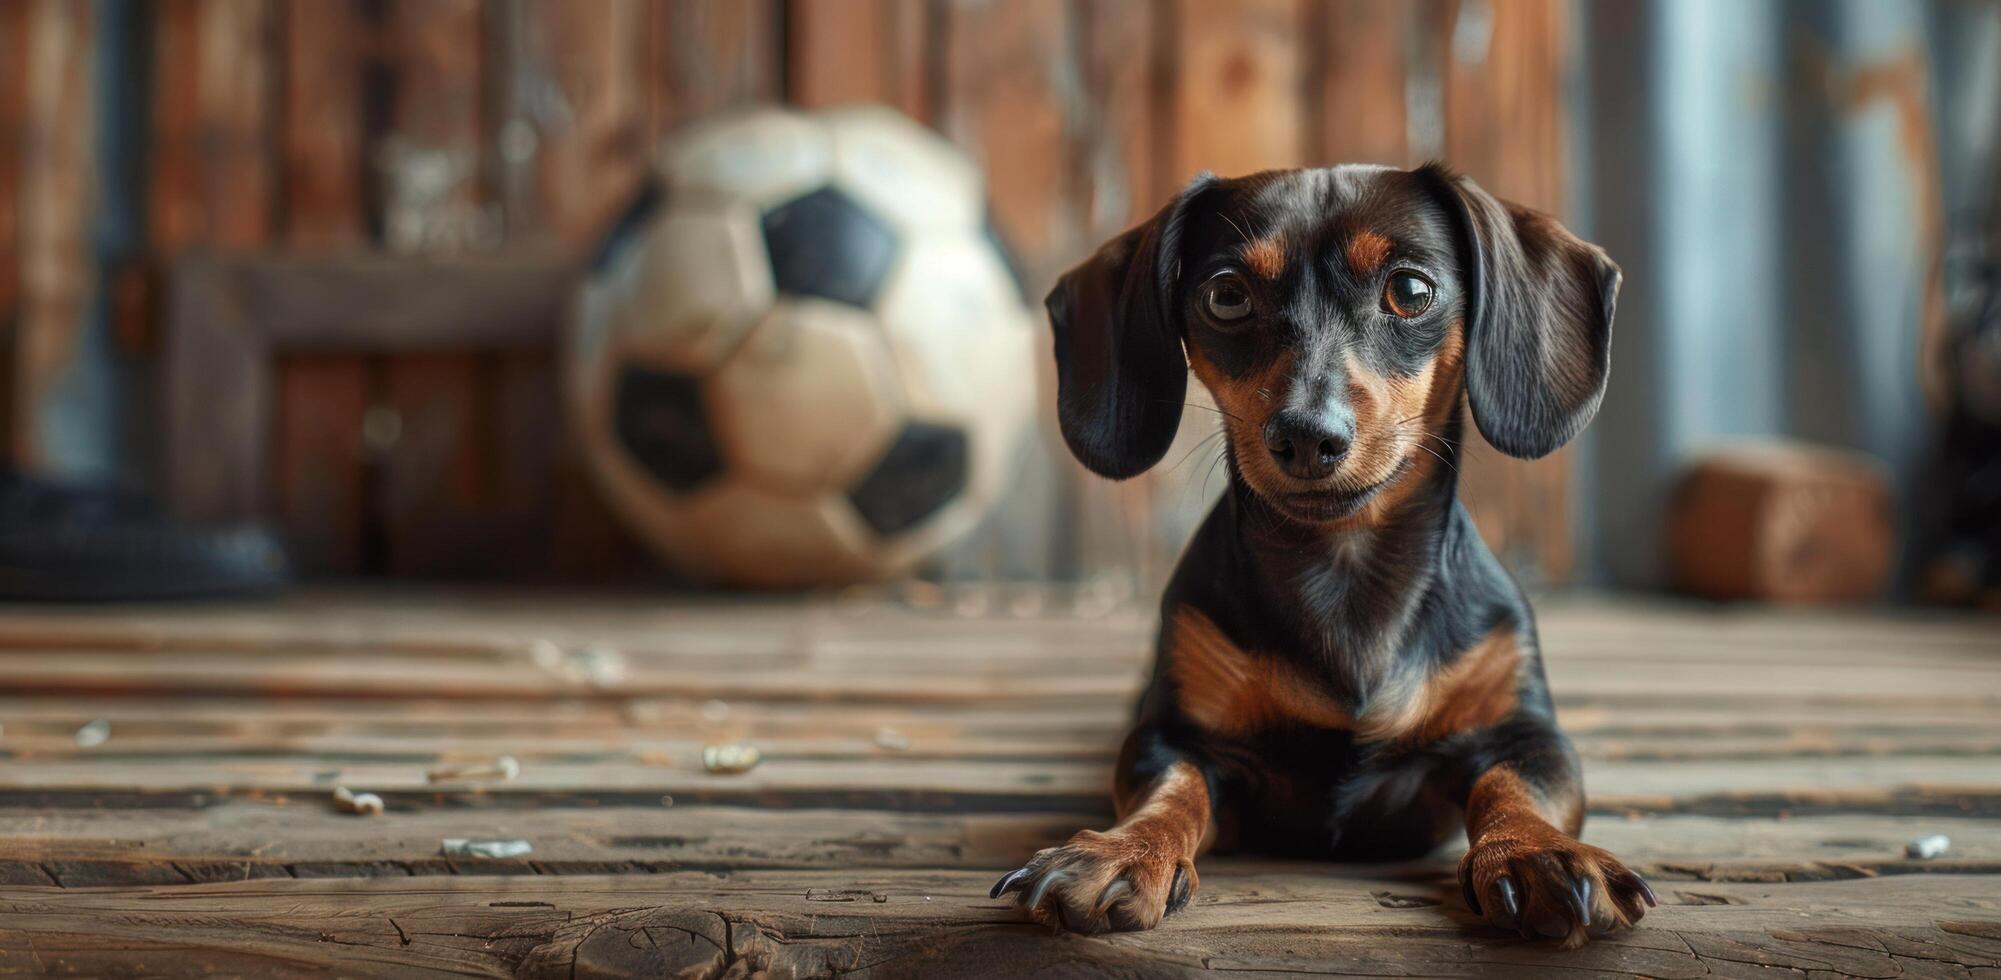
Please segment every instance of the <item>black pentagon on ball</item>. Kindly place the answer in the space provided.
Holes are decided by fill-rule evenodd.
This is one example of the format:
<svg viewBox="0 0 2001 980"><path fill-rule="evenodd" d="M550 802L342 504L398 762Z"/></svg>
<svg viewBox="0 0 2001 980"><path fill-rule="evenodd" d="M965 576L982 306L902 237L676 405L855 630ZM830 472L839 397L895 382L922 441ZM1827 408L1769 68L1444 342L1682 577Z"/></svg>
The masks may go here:
<svg viewBox="0 0 2001 980"><path fill-rule="evenodd" d="M827 299L868 308L883 288L897 256L898 244L891 228L837 188L829 185L774 207L763 214L762 227L776 288L781 293Z"/></svg>
<svg viewBox="0 0 2001 980"><path fill-rule="evenodd" d="M963 492L968 478L969 450L967 434L957 428L915 421L907 423L889 449L849 495L854 507L868 525L879 535L892 535L908 529L937 513Z"/></svg>
<svg viewBox="0 0 2001 980"><path fill-rule="evenodd" d="M616 438L646 471L676 492L687 493L723 471L722 457L701 398L700 381L696 377L627 364L617 378L613 409Z"/></svg>

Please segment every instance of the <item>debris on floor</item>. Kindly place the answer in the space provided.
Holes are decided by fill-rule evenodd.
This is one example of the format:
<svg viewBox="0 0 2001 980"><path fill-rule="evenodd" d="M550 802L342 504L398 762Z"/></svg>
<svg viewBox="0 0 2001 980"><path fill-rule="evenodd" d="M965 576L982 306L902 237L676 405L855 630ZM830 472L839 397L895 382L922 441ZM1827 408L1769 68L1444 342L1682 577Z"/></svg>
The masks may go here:
<svg viewBox="0 0 2001 980"><path fill-rule="evenodd" d="M1945 854L1950 846L1950 840L1946 835L1932 834L1913 839L1906 847L1905 852L1908 858L1920 860L1934 859Z"/></svg>
<svg viewBox="0 0 2001 980"><path fill-rule="evenodd" d="M530 660L540 668L555 673L561 669L565 655L562 647L552 640L542 638L532 641L527 647Z"/></svg>
<svg viewBox="0 0 2001 980"><path fill-rule="evenodd" d="M434 768L427 773L427 780L432 783L459 780L475 780L492 779L500 781L510 781L518 777L520 770L519 762L511 755L501 755L489 761Z"/></svg>
<svg viewBox="0 0 2001 980"><path fill-rule="evenodd" d="M747 772L756 767L761 761L761 753L754 746L738 745L712 745L704 747L703 756L704 769L713 774L739 774Z"/></svg>
<svg viewBox="0 0 2001 980"><path fill-rule="evenodd" d="M594 688L602 690L618 686L626 677L626 659L620 651L604 645L593 645L577 652L572 658L572 667L583 682Z"/></svg>
<svg viewBox="0 0 2001 980"><path fill-rule="evenodd" d="M626 677L626 659L622 652L609 646L598 644L572 650L550 639L542 638L529 642L526 647L528 657L539 669L600 690L618 686Z"/></svg>
<svg viewBox="0 0 2001 980"><path fill-rule="evenodd" d="M332 793L337 807L345 812L366 816L378 816L385 812L385 802L376 794L368 792L356 793L345 786L337 786Z"/></svg>
<svg viewBox="0 0 2001 980"><path fill-rule="evenodd" d="M79 728L74 735L75 744L81 748L89 748L104 744L111 736L111 727L108 721L100 718L90 721Z"/></svg>
<svg viewBox="0 0 2001 980"><path fill-rule="evenodd" d="M887 750L898 751L907 750L910 746L910 738L893 728L885 726L878 729L875 735L875 742L877 746Z"/></svg>
<svg viewBox="0 0 2001 980"><path fill-rule="evenodd" d="M528 854L532 851L532 845L524 839L476 840L461 838L444 838L441 842L441 854L447 857L467 857L497 859L513 858Z"/></svg>

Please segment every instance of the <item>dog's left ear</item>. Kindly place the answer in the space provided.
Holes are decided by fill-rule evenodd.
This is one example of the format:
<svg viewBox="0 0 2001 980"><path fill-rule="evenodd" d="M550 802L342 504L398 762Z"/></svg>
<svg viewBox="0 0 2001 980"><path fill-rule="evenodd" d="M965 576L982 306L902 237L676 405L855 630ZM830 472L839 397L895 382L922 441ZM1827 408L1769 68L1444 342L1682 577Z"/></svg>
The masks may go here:
<svg viewBox="0 0 2001 980"><path fill-rule="evenodd" d="M1608 381L1611 326L1622 272L1603 250L1578 238L1548 215L1496 199L1470 180L1434 166L1421 171L1460 223L1467 302L1467 389L1475 423L1488 442L1511 456L1528 459L1542 457L1566 443L1594 417Z"/></svg>

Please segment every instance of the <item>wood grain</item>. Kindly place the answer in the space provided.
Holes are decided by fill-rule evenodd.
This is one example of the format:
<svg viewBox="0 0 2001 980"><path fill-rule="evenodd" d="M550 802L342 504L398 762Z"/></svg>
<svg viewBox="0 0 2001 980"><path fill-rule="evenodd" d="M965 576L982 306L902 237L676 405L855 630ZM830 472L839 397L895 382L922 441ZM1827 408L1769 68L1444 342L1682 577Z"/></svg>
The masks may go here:
<svg viewBox="0 0 2001 980"><path fill-rule="evenodd" d="M918 120L929 120L932 112L930 19L936 6L917 0L789 0L787 11L787 60L786 93L789 101L810 108L859 103L889 104Z"/></svg>
<svg viewBox="0 0 2001 980"><path fill-rule="evenodd" d="M781 0L656 0L649 8L647 78L649 85L649 136L654 141L671 133L675 128L706 113L753 104L778 102L783 96L781 81L788 71L781 42L788 32L801 29L785 19ZM837 1L816 7L840 6Z"/></svg>
<svg viewBox="0 0 2001 980"><path fill-rule="evenodd" d="M91 7L62 0L38 0L19 12L17 28L26 31L22 120L18 132L18 175L14 189L19 205L16 235L19 258L18 313L13 332L14 365L6 387L13 403L15 453L32 467L63 468L59 447L42 442L40 428L56 388L66 377L85 340L85 313L98 276L88 237L95 196L97 132L92 111L95 87Z"/></svg>
<svg viewBox="0 0 2001 980"><path fill-rule="evenodd" d="M602 4L535 4L524 8L522 37L512 67L520 91L542 83L563 108L561 113L518 107L517 124L534 128L536 135L535 209L510 215L510 233L517 236L546 231L587 252L608 223L638 190L649 165L647 61L651 9L637 0L616 0Z"/></svg>
<svg viewBox="0 0 2001 980"><path fill-rule="evenodd" d="M156 251L170 253L196 245L242 249L266 243L273 229L278 196L273 141L278 109L274 97L281 72L275 63L276 9L271 0L165 0L156 10L150 235Z"/></svg>
<svg viewBox="0 0 2001 980"><path fill-rule="evenodd" d="M354 356L309 355L282 359L277 363L274 497L279 526L283 529L294 566L307 574L355 575L363 571L363 544L369 506L365 469L369 455L363 439L364 422L372 400L371 368L365 359Z"/></svg>
<svg viewBox="0 0 2001 980"><path fill-rule="evenodd" d="M1312 9L1319 43L1313 48L1318 67L1318 145L1313 148L1315 164L1375 163L1409 167L1423 161L1414 160L1410 147L1408 110L1410 77L1415 68L1409 50L1421 30L1422 5L1396 0L1345 0L1339 3L1319 4Z"/></svg>
<svg viewBox="0 0 2001 980"><path fill-rule="evenodd" d="M1061 593L1017 591L969 602L971 587L913 606L866 593L807 601L659 600L618 595L303 593L272 604L94 611L16 608L0 620L0 968L115 974L140 958L211 972L389 974L427 968L517 974L712 969L1006 974L1040 962L1067 973L1170 975L1222 970L1538 974L1561 968L1691 977L1738 962L1868 976L1991 968L2001 947L2001 784L2001 644L1988 620L1573 602L1548 603L1540 622L1561 717L1585 762L1592 807L1585 835L1648 874L1665 902L1639 929L1570 955L1473 929L1450 876L1456 849L1393 866L1304 866L1228 856L1205 861L1199 903L1155 932L1106 940L1052 939L983 894L998 870L1109 816L1109 765L1146 663L1151 616L1135 605L1075 618ZM498 862L443 857L438 841L462 836L529 839L531 854ZM510 782L427 781L427 770L504 755L519 760ZM738 776L703 771L704 745L757 745L764 763ZM331 805L335 784L381 793L389 812L359 819ZM1953 839L1944 859L1910 860L1902 844L1929 832ZM96 718L111 726L103 745L77 746L76 729ZM609 676L580 670L584 650L622 665Z"/></svg>
<svg viewBox="0 0 2001 980"><path fill-rule="evenodd" d="M1210 970L1538 977L1555 968L1653 976L1700 976L1744 962L1833 976L1889 976L1941 967L1985 971L2001 963L1996 877L1897 878L1783 885L1711 883L1669 896L1642 929L1571 952L1491 936L1450 900L1447 876L1344 878L1333 888L1317 870L1247 868L1239 874L1218 863L1186 916L1140 936L1080 940L1028 925L1008 904L985 898L988 876L977 873L764 872L717 878L700 872L618 877L264 879L196 885L137 885L115 890L8 888L13 910L0 930L1 967L61 966L98 974L152 953L155 970L289 975L315 968L366 976L413 969L521 976L719 974L728 969L784 975L1019 975L1019 971L1195 976Z"/></svg>
<svg viewBox="0 0 2001 980"><path fill-rule="evenodd" d="M15 362L20 296L20 274L23 259L19 199L22 174L21 155L25 134L30 5L21 3L0 5L0 376L10 386L17 384ZM15 448L18 435L15 423L16 397L0 398L0 459L16 461Z"/></svg>
<svg viewBox="0 0 2001 980"><path fill-rule="evenodd" d="M1564 163L1567 8L1558 0L1456 0L1445 5L1441 26L1429 34L1439 49L1432 56L1442 67L1445 158L1497 196L1560 216L1566 208ZM1515 573L1532 582L1565 582L1570 577L1573 548L1569 511L1571 457L1565 450L1534 462L1513 459L1488 446L1469 423L1460 467L1462 495L1488 543Z"/></svg>
<svg viewBox="0 0 2001 980"><path fill-rule="evenodd" d="M1170 182L1178 184L1205 170L1230 178L1266 169L1302 166L1309 155L1304 126L1306 6L1296 0L1177 0L1172 47L1174 114Z"/></svg>
<svg viewBox="0 0 2001 980"><path fill-rule="evenodd" d="M360 0L286 0L282 14L283 119L280 142L283 188L284 233L289 246L310 250L335 250L357 247L368 237L369 218L366 153L368 137L363 76L367 26Z"/></svg>

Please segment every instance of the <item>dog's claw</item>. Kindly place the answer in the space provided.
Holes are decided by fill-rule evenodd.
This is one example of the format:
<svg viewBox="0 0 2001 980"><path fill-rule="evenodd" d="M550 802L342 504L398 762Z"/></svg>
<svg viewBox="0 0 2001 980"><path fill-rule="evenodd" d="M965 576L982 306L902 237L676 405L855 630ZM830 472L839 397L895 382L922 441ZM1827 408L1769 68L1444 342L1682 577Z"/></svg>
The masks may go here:
<svg viewBox="0 0 2001 980"><path fill-rule="evenodd" d="M1581 876L1573 880L1572 887L1566 891L1565 898L1578 925L1589 928L1591 921L1592 880L1587 876Z"/></svg>
<svg viewBox="0 0 2001 980"><path fill-rule="evenodd" d="M1119 878L1106 885L1098 897L1090 913L1092 919L1102 919L1110 908L1117 902L1134 891L1131 882L1123 878Z"/></svg>
<svg viewBox="0 0 2001 980"><path fill-rule="evenodd" d="M1476 915L1484 915L1483 909L1476 892L1472 879L1470 875L1461 875L1461 881L1464 900L1469 910Z"/></svg>
<svg viewBox="0 0 2001 980"><path fill-rule="evenodd" d="M1188 867L1178 865L1170 884L1168 897L1165 908L1165 915L1178 912L1185 908L1192 898L1193 891L1190 881Z"/></svg>
<svg viewBox="0 0 2001 980"><path fill-rule="evenodd" d="M1060 871L1051 871L1038 878L1021 901L1024 908L1033 909L1039 908L1053 886L1067 876Z"/></svg>
<svg viewBox="0 0 2001 980"><path fill-rule="evenodd" d="M1510 919L1518 918L1520 909L1516 886L1510 877L1504 875L1496 879L1496 888L1500 896L1502 909Z"/></svg>
<svg viewBox="0 0 2001 980"><path fill-rule="evenodd" d="M1656 907L1658 903L1655 894L1644 877L1637 873L1628 870L1626 877L1631 885L1641 894L1649 907Z"/></svg>
<svg viewBox="0 0 2001 980"><path fill-rule="evenodd" d="M1006 894L1019 889L1031 873L1029 868L1025 867L1012 871L1005 875L995 884L990 892L990 898L997 899Z"/></svg>

